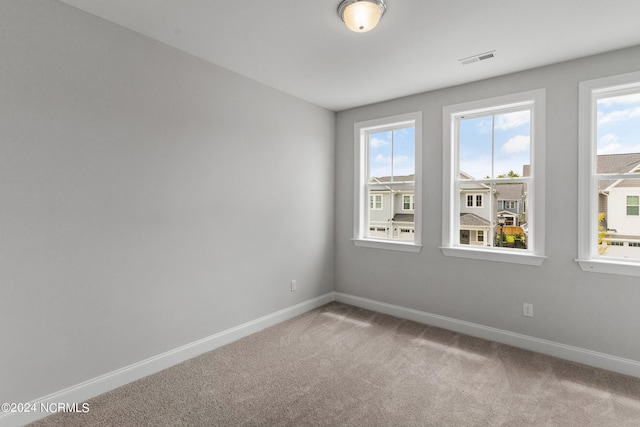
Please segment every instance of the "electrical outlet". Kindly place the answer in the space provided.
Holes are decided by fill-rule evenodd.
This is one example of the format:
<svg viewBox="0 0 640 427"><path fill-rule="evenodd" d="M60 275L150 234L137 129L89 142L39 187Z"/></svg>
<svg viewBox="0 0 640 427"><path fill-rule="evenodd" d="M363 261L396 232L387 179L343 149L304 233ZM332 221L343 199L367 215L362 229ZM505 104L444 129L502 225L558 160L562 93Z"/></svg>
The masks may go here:
<svg viewBox="0 0 640 427"><path fill-rule="evenodd" d="M292 280L290 284L290 288L291 292L295 292L297 289L297 280Z"/></svg>
<svg viewBox="0 0 640 427"><path fill-rule="evenodd" d="M523 303L523 316L530 317L534 317L533 312L533 304L529 303Z"/></svg>

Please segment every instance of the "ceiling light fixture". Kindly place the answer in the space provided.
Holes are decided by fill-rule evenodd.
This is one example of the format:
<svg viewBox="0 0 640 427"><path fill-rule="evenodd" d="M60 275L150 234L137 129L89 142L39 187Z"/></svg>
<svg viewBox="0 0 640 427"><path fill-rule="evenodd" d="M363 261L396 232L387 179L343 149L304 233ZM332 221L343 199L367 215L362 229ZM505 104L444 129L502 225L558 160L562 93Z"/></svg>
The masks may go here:
<svg viewBox="0 0 640 427"><path fill-rule="evenodd" d="M386 5L384 0L343 0L338 7L338 14L348 28L352 31L361 33L369 31L376 27L386 10Z"/></svg>

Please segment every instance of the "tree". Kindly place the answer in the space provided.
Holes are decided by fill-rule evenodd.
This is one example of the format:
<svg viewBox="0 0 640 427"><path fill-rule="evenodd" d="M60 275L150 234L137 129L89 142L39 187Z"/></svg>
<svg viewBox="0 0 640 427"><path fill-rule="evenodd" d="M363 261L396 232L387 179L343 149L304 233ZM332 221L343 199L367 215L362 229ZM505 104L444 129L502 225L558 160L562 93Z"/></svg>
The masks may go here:
<svg viewBox="0 0 640 427"><path fill-rule="evenodd" d="M516 173L512 170L509 171L509 172L505 174L501 174L496 177L500 178L513 178L520 177L520 175Z"/></svg>
<svg viewBox="0 0 640 427"><path fill-rule="evenodd" d="M605 213L602 212L598 214L598 249L599 255L604 255L607 250L607 243L604 239L607 233L606 227L604 226L606 219Z"/></svg>

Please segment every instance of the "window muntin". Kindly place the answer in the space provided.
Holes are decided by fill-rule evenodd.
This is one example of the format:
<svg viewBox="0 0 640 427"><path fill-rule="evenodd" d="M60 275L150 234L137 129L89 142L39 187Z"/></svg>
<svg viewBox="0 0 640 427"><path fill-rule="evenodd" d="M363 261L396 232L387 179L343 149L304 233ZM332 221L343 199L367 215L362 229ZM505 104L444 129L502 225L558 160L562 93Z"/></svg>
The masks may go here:
<svg viewBox="0 0 640 427"><path fill-rule="evenodd" d="M579 184L579 254L578 261L583 270L636 276L640 276L640 255L634 243L640 242L640 211L640 172L640 72L616 76L580 83L580 143Z"/></svg>
<svg viewBox="0 0 640 427"><path fill-rule="evenodd" d="M379 247L417 252L420 244L419 221L420 216L419 199L421 169L419 161L421 150L421 113L413 113L385 119L356 123L356 208L354 224L354 243L359 246ZM382 201L378 204L371 202L371 195L379 196ZM367 200L368 209L363 209L363 200ZM414 250L406 245L416 246Z"/></svg>
<svg viewBox="0 0 640 427"><path fill-rule="evenodd" d="M443 191L443 241L442 250L445 255L451 256L518 263L540 266L544 259L544 89L528 92L444 107L443 112L443 156L444 168ZM503 211L504 203L498 204L500 190L508 185L520 189L517 196L523 202L522 211ZM467 194L482 194L482 207L470 209ZM483 244L478 244L477 230L483 231ZM470 231L469 245L466 239L466 230Z"/></svg>

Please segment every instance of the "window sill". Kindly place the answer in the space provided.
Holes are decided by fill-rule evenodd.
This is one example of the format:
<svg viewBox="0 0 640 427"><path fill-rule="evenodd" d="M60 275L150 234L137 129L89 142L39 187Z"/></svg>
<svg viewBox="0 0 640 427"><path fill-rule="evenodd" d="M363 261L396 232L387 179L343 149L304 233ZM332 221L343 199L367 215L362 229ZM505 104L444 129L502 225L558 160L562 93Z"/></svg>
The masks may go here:
<svg viewBox="0 0 640 427"><path fill-rule="evenodd" d="M640 264L632 262L629 262L614 260L576 259L582 271L630 276L640 277Z"/></svg>
<svg viewBox="0 0 640 427"><path fill-rule="evenodd" d="M355 246L362 247L408 252L416 253L420 252L422 246L411 242L393 241L381 240L365 239L353 238L352 240Z"/></svg>
<svg viewBox="0 0 640 427"><path fill-rule="evenodd" d="M506 250L494 249L474 249L458 247L442 247L440 248L445 256L474 259L488 261L504 262L509 263L537 266L541 266L546 257L529 253L518 253Z"/></svg>

